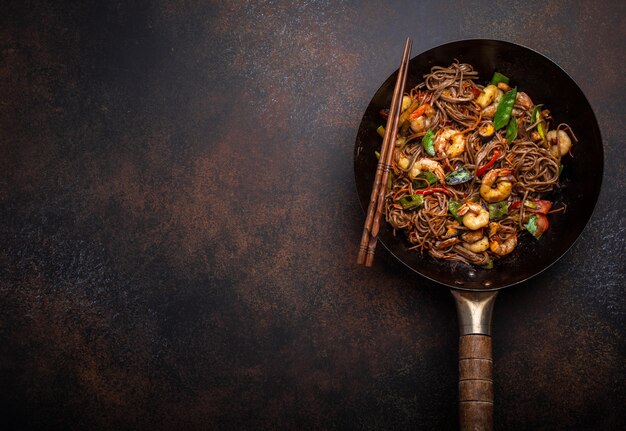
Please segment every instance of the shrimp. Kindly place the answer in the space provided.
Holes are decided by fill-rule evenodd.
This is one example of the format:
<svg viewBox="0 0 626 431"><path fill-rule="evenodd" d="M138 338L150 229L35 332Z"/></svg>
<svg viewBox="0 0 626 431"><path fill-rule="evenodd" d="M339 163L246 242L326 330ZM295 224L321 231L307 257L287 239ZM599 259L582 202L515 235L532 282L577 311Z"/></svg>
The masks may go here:
<svg viewBox="0 0 626 431"><path fill-rule="evenodd" d="M568 134L563 130L552 130L547 133L546 138L550 146L550 151L555 157L564 156L569 152L572 146L571 140Z"/></svg>
<svg viewBox="0 0 626 431"><path fill-rule="evenodd" d="M479 193L486 202L499 202L509 197L512 191L512 181L514 178L512 175L513 171L510 169L491 169L483 178ZM492 187L496 182L496 187L492 189Z"/></svg>
<svg viewBox="0 0 626 431"><path fill-rule="evenodd" d="M436 112L429 104L424 104L424 114L420 115L413 119L410 117L410 127L413 132L417 133L422 132L428 129L433 123Z"/></svg>
<svg viewBox="0 0 626 431"><path fill-rule="evenodd" d="M429 171L436 175L439 180L441 184L445 184L445 176L444 171L441 165L437 162L433 160L425 158L420 159L415 161L411 167L409 159L401 155L398 161L398 166L405 171L408 170L408 174L409 178L414 179L424 170Z"/></svg>
<svg viewBox="0 0 626 431"><path fill-rule="evenodd" d="M488 106L481 111L481 117L484 118L490 119L495 117L496 107L497 107L496 103Z"/></svg>
<svg viewBox="0 0 626 431"><path fill-rule="evenodd" d="M463 216L462 221L464 225L468 228L472 230L477 230L482 228L486 226L489 222L489 215L488 211L483 208L482 205L469 201L468 201L459 208L456 215Z"/></svg>
<svg viewBox="0 0 626 431"><path fill-rule="evenodd" d="M526 93L522 92L518 92L516 96L515 104L516 102L516 104L521 106L524 110L528 111L529 110L533 107L533 103L529 96Z"/></svg>
<svg viewBox="0 0 626 431"><path fill-rule="evenodd" d="M461 237L464 241L463 246L467 249L475 253L480 253L486 251L489 247L489 241L487 237L483 235L482 230L473 231L467 232L461 235Z"/></svg>
<svg viewBox="0 0 626 431"><path fill-rule="evenodd" d="M464 135L455 129L446 128L439 133L434 143L434 147L438 155L441 157L445 156L451 158L459 156L464 152L466 139Z"/></svg>
<svg viewBox="0 0 626 431"><path fill-rule="evenodd" d="M497 236L493 236L489 244L489 248L493 253L498 255L503 256L512 252L517 245L517 234L514 233L507 236L504 240L500 240Z"/></svg>

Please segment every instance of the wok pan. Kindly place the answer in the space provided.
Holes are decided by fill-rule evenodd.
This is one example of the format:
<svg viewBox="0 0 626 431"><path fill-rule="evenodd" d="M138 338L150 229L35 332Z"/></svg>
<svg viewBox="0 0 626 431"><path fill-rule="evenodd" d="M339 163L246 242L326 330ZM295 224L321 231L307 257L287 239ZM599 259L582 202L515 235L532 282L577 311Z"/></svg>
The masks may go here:
<svg viewBox="0 0 626 431"><path fill-rule="evenodd" d="M603 168L603 151L601 135L593 110L583 93L570 76L548 58L533 50L513 43L494 40L476 39L453 42L433 48L411 59L408 73L406 90L417 85L434 65L447 66L455 60L472 64L479 73L480 83L486 83L496 70L507 76L536 103L543 103L552 113L555 123L568 123L573 129L578 139L572 150L574 157L565 157L559 186L548 199L563 202L567 207L566 212L551 216L549 229L538 242L528 236L521 239L514 252L497 261L493 269L487 270L456 262L436 260L428 255L409 250L409 244L401 233L394 237L391 227L383 221L379 233L379 240L388 251L405 265L419 275L450 288L456 302L460 328L459 351L459 421L461 430L493 429L492 347L490 326L494 301L499 290L523 282L545 270L563 256L578 238L591 217L600 192ZM381 140L375 128L382 123L379 113L380 109L389 107L397 74L397 70L382 85L373 97L363 116L357 136L354 154L355 178L359 200L363 210L367 210L377 162L373 152L380 148Z"/></svg>

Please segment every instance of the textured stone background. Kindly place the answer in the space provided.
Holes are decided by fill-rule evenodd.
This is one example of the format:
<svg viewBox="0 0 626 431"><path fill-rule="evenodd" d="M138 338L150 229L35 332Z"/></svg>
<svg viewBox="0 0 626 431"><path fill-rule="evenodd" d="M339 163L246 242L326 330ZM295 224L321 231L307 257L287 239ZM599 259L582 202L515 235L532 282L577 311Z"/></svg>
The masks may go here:
<svg viewBox="0 0 626 431"><path fill-rule="evenodd" d="M412 274L380 249L372 270L354 264L363 219L353 184L352 151L360 116L377 88L396 68L405 36L414 37L414 54L454 39L480 37L504 39L537 49L559 63L578 82L594 107L604 138L606 160L604 186L594 217L576 245L561 261L533 281L500 293L494 313L496 428L503 430L613 430L626 423L624 216L626 154L624 150L626 8L623 2L418 2L262 2L181 0L167 1L3 2L0 20L0 429L456 429L457 334L455 308L448 291Z"/></svg>

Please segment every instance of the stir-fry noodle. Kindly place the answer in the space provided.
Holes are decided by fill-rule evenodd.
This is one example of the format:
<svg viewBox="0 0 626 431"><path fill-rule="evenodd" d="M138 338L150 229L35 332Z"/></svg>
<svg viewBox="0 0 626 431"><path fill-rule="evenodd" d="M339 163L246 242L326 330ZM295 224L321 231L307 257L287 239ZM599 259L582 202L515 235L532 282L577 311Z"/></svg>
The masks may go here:
<svg viewBox="0 0 626 431"><path fill-rule="evenodd" d="M447 67L434 66L422 82L405 94L392 164L392 172L385 203L385 217L394 229L405 233L412 248L440 259L449 259L490 268L495 260L512 252L517 245L519 236L526 231L538 239L549 227L548 215L564 208L554 209L552 202L542 199L557 185L562 167L561 158L567 155L576 139L570 127L564 124L553 125L551 113L541 105L535 105L527 94L514 88L506 76L496 72L488 86L478 84L478 74L471 65L456 62Z"/></svg>

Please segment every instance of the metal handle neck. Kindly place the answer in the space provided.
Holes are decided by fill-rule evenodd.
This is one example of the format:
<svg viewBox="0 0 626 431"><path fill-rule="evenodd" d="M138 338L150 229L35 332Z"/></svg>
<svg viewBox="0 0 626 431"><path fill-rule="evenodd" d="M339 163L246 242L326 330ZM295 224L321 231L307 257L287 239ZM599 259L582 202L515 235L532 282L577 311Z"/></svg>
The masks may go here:
<svg viewBox="0 0 626 431"><path fill-rule="evenodd" d="M460 335L478 334L491 335L491 324L493 308L498 291L473 292L467 291L452 290L451 292L455 300L458 314Z"/></svg>

